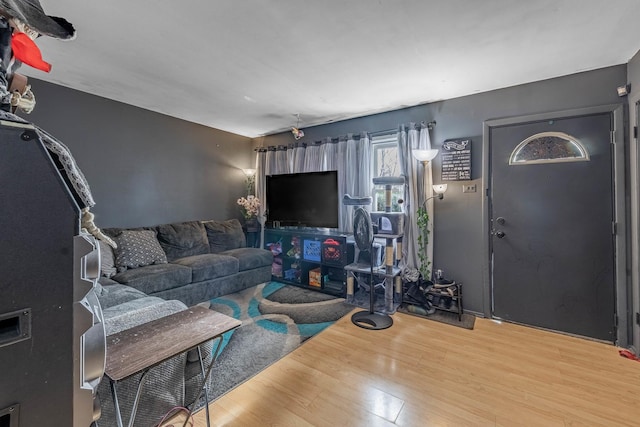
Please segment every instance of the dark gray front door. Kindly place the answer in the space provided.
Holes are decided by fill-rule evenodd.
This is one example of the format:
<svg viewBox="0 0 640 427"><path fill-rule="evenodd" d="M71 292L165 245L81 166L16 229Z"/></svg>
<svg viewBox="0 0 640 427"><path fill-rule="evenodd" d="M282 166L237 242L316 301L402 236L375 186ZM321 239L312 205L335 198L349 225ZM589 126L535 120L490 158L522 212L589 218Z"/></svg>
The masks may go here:
<svg viewBox="0 0 640 427"><path fill-rule="evenodd" d="M492 128L490 136L490 206L491 230L493 315L497 318L612 342L616 339L614 318L615 302L612 159L610 137L612 114L602 114L525 123ZM560 132L570 135L583 144L590 156L590 161L509 165L510 155L520 143L533 135L544 132Z"/></svg>

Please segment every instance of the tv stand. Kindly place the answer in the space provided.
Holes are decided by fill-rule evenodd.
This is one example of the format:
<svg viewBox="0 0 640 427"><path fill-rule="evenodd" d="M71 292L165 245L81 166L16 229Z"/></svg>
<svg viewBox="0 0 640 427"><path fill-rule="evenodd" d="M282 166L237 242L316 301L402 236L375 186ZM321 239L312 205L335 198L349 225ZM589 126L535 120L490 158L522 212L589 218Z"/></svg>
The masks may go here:
<svg viewBox="0 0 640 427"><path fill-rule="evenodd" d="M267 228L264 233L265 249L270 250L274 257L272 267L272 280L309 289L315 290L340 297L346 297L346 281L347 277L344 267L354 261L354 243L347 243L347 235L335 230L289 227L284 228Z"/></svg>

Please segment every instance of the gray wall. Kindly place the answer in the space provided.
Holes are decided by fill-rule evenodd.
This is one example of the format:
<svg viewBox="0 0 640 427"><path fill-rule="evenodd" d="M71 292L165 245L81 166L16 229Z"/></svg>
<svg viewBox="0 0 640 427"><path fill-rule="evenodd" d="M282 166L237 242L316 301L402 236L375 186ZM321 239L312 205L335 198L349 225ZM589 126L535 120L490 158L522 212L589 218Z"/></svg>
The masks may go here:
<svg viewBox="0 0 640 427"><path fill-rule="evenodd" d="M491 119L607 104L621 103L615 89L626 82L627 70L625 64L592 71L473 95L310 128L303 128L305 133L304 141L314 141L329 136L333 137L352 132L368 131L373 132L396 128L401 123L428 121L436 120L437 124L431 135L433 148L440 148L445 139L467 137L472 138L472 157L473 181L478 187L478 193L462 193L462 182L450 182L444 200L435 202L434 239L434 268L444 270L446 276L464 284L464 304L466 309L483 313L483 271L487 263L483 258L482 211L483 194L482 179L483 121ZM255 145L262 146L291 143L293 139L290 132L253 140ZM440 183L440 161L437 157L434 162L434 183Z"/></svg>
<svg viewBox="0 0 640 427"><path fill-rule="evenodd" d="M152 225L183 220L241 218L235 200L244 194L244 176L239 168L253 167L254 161L250 139L70 89L31 78L31 82L38 103L32 114L23 116L56 137L69 147L91 187L96 204L93 210L99 227Z"/></svg>
<svg viewBox="0 0 640 427"><path fill-rule="evenodd" d="M59 138L68 145L91 185L97 205L93 210L98 226L135 226L194 219L240 217L234 200L244 192L244 177L238 168L251 167L255 162L249 139L36 80L30 79L38 101L35 111L27 118ZM396 128L401 123L437 120L437 125L431 134L434 147L439 148L445 139L471 136L473 153L473 183L478 184L478 193L462 194L460 182L450 184L445 200L436 202L434 233L434 267L443 269L446 275L465 284L465 308L478 312L483 312L482 273L487 264L483 258L482 211L482 137L483 121L490 119L620 102L615 89L627 81L627 65L621 65L514 87L304 129L306 135L303 142L363 131L373 132ZM289 143L294 140L289 132L253 140L254 147ZM440 182L440 163L438 157L434 163L434 183ZM628 67L637 82L638 56ZM637 97L640 82L631 90Z"/></svg>

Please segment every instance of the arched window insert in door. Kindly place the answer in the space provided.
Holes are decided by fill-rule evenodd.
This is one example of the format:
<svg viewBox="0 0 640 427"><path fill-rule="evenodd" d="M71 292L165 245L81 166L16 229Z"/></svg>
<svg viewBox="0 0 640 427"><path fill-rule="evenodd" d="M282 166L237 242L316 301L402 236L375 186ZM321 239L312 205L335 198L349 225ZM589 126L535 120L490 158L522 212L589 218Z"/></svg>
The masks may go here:
<svg viewBox="0 0 640 427"><path fill-rule="evenodd" d="M530 136L520 143L512 152L509 161L509 165L539 164L544 163L572 162L581 161L589 161L590 157L586 147L575 138L567 134L560 132L544 132Z"/></svg>

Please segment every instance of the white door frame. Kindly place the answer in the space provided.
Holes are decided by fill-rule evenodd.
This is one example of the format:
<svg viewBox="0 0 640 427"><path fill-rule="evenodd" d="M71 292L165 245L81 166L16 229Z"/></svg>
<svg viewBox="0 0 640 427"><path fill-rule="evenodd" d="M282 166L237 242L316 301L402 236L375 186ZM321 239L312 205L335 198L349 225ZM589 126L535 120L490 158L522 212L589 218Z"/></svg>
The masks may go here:
<svg viewBox="0 0 640 427"><path fill-rule="evenodd" d="M491 279L491 221L489 209L490 179L490 159L491 145L490 134L491 128L522 123L606 113L611 113L613 117L613 130L611 134L613 170L614 219L616 223L616 231L614 248L615 252L615 266L616 284L615 295L617 320L616 345L624 347L628 346L631 340L631 315L633 311L630 295L632 288L631 276L627 273L627 257L630 252L627 247L627 238L625 176L625 147L624 108L623 104L612 104L608 105L521 116L488 120L484 122L483 137L483 160L482 185L484 193L482 202L483 220L483 309L485 317L491 318L493 305Z"/></svg>

